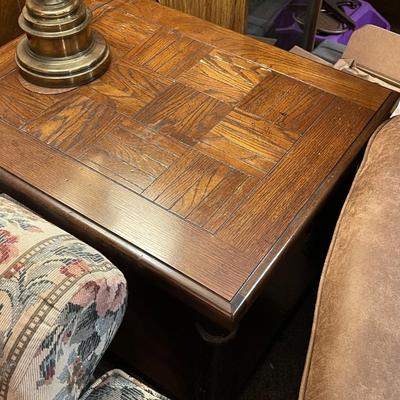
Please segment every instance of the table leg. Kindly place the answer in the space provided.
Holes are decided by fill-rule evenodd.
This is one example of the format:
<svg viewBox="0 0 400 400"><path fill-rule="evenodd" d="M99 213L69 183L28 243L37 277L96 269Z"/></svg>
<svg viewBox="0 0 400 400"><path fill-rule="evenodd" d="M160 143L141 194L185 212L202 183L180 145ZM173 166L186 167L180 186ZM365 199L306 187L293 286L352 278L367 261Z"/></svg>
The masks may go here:
<svg viewBox="0 0 400 400"><path fill-rule="evenodd" d="M195 396L196 400L217 400L232 399L235 391L234 386L237 364L234 359L233 354L233 346L237 331L227 332L222 331L206 323L196 323L196 329L201 340L198 364L198 379Z"/></svg>

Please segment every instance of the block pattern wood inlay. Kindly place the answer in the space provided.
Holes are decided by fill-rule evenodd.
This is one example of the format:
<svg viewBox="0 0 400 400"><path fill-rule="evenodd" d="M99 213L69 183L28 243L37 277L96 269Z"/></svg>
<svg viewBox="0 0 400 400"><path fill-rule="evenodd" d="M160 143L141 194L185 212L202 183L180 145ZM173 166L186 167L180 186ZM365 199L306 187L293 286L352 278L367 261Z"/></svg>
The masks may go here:
<svg viewBox="0 0 400 400"><path fill-rule="evenodd" d="M15 70L15 66L13 67L14 71L4 77L0 77L0 118L4 121L18 128L47 110L50 106L54 104L64 96L63 94L59 95L44 95L32 92L26 89L21 89L21 85L18 79L18 74ZM19 93L15 96L10 95L13 93Z"/></svg>
<svg viewBox="0 0 400 400"><path fill-rule="evenodd" d="M291 229L301 229L296 223L317 192L328 187L332 178L343 173L344 167L337 172L338 164L354 157L395 100L388 90L208 23L163 7L151 0L91 0L89 4L94 11L94 27L102 32L111 45L113 56L111 68L98 80L70 92L56 95L40 95L29 91L20 85L12 59L16 43L0 49L0 129L7 138L0 147L0 166L105 229L110 247L121 240L137 255L144 268L164 274L168 282L193 297L212 313L224 315L225 321L236 318L234 308L242 305L268 267L263 261Z"/></svg>
<svg viewBox="0 0 400 400"><path fill-rule="evenodd" d="M193 88L227 103L236 103L266 76L271 74L270 70L260 65L228 53L222 52L217 50L213 50L192 67L180 75L179 81Z"/></svg>
<svg viewBox="0 0 400 400"><path fill-rule="evenodd" d="M211 51L211 47L203 43L180 34L179 32L160 29L150 39L146 41L139 47L134 49L128 53L126 59L147 67L159 73L172 78L176 78L181 74L199 62L205 55Z"/></svg>
<svg viewBox="0 0 400 400"><path fill-rule="evenodd" d="M158 26L150 23L138 18L124 10L114 10L110 15L108 6L101 11L101 8L97 13L93 27L106 36L111 47L113 59L115 60L123 56L134 48L139 46L153 35L157 31Z"/></svg>

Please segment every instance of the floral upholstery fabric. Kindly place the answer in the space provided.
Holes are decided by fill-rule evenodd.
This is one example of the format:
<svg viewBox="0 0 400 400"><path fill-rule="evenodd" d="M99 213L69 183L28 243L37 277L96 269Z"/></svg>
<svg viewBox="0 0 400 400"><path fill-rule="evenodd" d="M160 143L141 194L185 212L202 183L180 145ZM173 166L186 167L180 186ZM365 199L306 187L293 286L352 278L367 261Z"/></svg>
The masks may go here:
<svg viewBox="0 0 400 400"><path fill-rule="evenodd" d="M82 398L82 400L168 400L167 398L152 390L140 382L119 370L112 370L104 375L95 382L85 394Z"/></svg>
<svg viewBox="0 0 400 400"><path fill-rule="evenodd" d="M31 400L42 399L63 400L78 399L90 382L95 368L119 326L126 307L126 282L121 272L95 250L6 197L0 195L0 399L15 400Z"/></svg>

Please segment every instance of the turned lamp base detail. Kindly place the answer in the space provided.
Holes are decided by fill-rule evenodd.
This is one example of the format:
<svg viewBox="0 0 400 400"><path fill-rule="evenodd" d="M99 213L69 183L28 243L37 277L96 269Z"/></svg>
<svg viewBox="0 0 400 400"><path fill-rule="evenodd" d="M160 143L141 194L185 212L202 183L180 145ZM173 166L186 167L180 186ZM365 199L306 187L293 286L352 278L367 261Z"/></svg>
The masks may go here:
<svg viewBox="0 0 400 400"><path fill-rule="evenodd" d="M27 34L18 45L16 53L16 62L22 75L27 81L40 86L56 88L72 87L88 83L101 75L108 69L111 59L109 47L102 35L90 28L91 13L81 0L47 0L43 1L27 0L19 21L20 26Z"/></svg>

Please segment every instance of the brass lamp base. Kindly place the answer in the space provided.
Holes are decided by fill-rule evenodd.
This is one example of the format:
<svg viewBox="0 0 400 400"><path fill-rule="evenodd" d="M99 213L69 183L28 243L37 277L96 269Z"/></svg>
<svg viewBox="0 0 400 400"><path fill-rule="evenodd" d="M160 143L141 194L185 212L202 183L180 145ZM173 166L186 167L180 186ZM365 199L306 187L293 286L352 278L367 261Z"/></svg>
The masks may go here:
<svg viewBox="0 0 400 400"><path fill-rule="evenodd" d="M96 32L93 32L93 44L86 52L75 55L77 56L56 58L45 58L34 53L30 48L28 39L22 39L17 48L17 54L16 61L22 75L26 80L39 86L63 88L64 87L73 87L87 83L95 79L104 73L108 68L110 64L110 54L109 49L103 37Z"/></svg>
<svg viewBox="0 0 400 400"><path fill-rule="evenodd" d="M108 69L111 59L109 47L101 34L90 29L89 24L91 17L91 13L81 0L27 0L19 21L21 28L28 34L18 45L16 53L16 62L22 75L27 81L39 86L58 88L72 87L88 83L101 75Z"/></svg>

